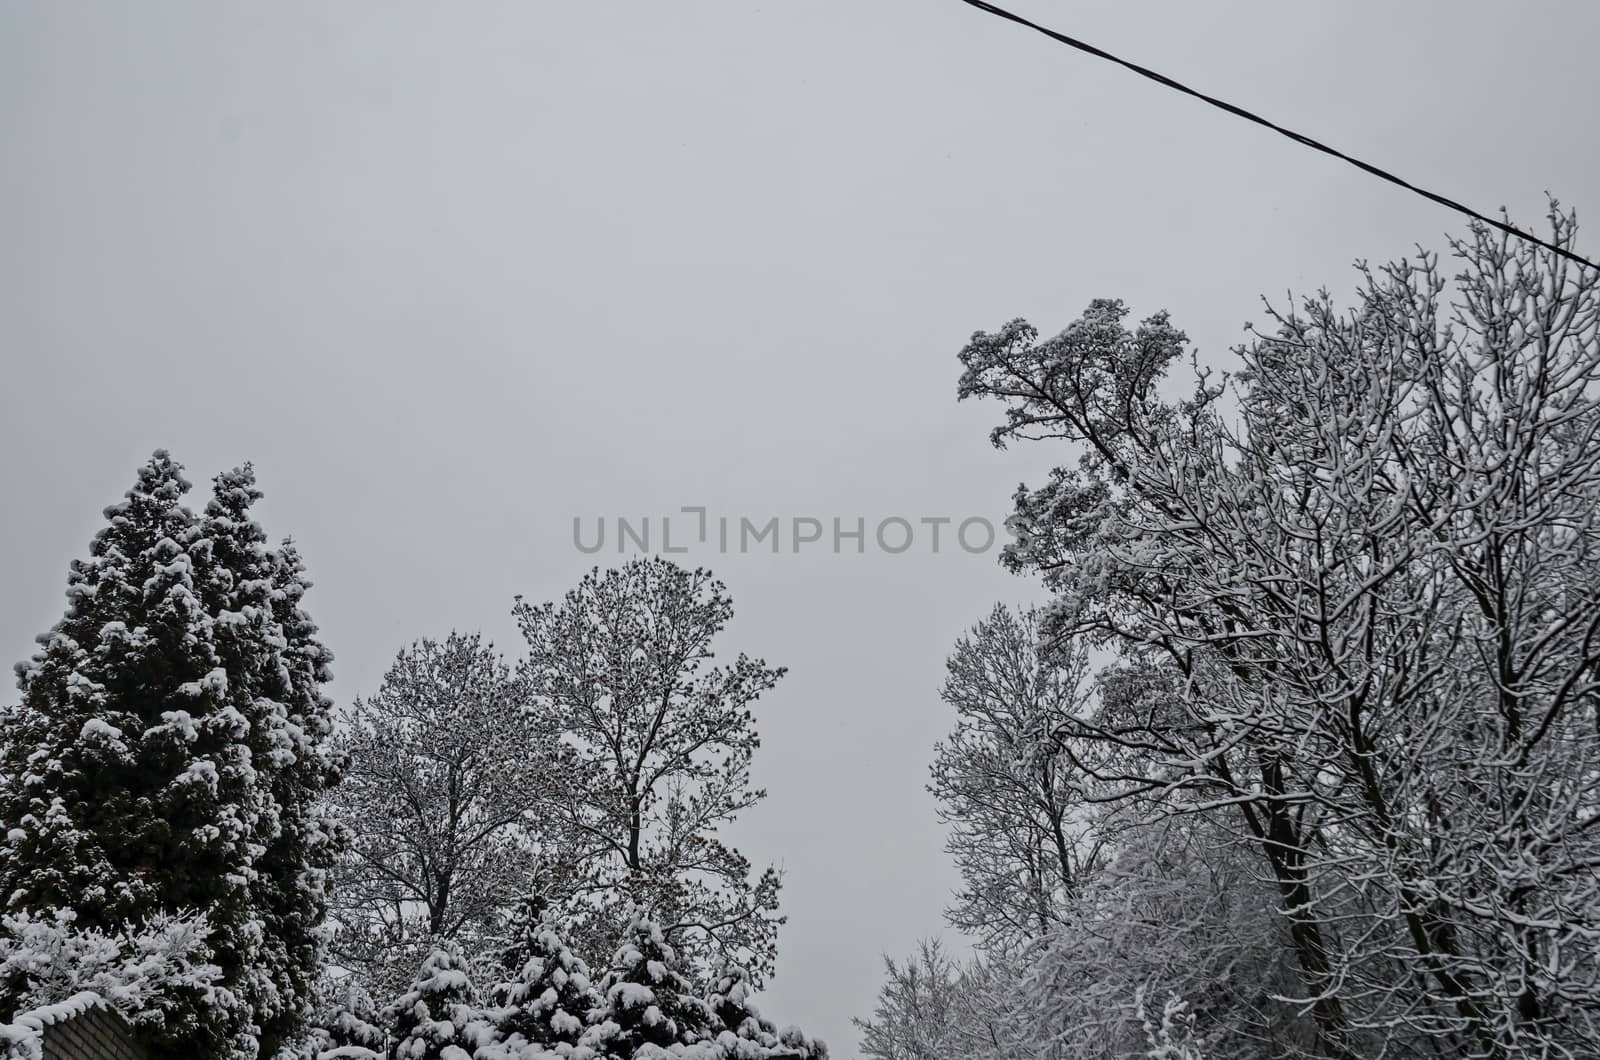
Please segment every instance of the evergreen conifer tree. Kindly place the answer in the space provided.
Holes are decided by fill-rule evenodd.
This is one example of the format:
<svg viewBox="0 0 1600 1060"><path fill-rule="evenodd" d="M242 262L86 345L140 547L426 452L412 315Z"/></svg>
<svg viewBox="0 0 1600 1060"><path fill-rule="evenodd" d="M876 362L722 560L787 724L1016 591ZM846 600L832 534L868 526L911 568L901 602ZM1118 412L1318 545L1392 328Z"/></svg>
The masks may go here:
<svg viewBox="0 0 1600 1060"><path fill-rule="evenodd" d="M773 1022L761 1016L753 1002L755 983L749 969L725 962L715 972L707 1003L715 1020L716 1042L729 1060L767 1060L772 1057L795 1058L802 1060L826 1060L827 1050L823 1043L810 1038L797 1028L790 1026L779 1032Z"/></svg>
<svg viewBox="0 0 1600 1060"><path fill-rule="evenodd" d="M303 1033L319 958L317 931L324 903L322 872L331 859L332 827L316 815L315 802L338 772L326 744L329 704L320 692L329 656L298 603L306 584L293 549L272 550L247 510L260 497L248 467L217 477L214 497L202 516L181 504L189 485L176 461L158 450L92 542L89 557L70 566L67 614L40 641L43 650L17 668L22 698L0 735L0 909L11 913L70 909L81 927L114 932L153 915L203 911L211 928L208 943L222 978L211 1002L191 1020L168 1019L167 1026L193 1026L184 1041L159 1043L197 1058L275 1056Z"/></svg>
<svg viewBox="0 0 1600 1060"><path fill-rule="evenodd" d="M637 912L631 918L628 933L600 987L602 1002L581 1042L601 1055L629 1060L645 1045L666 1049L675 1044L690 1045L710 1038L715 1019L708 1004L693 995L690 982L676 967L677 955L657 924Z"/></svg>
<svg viewBox="0 0 1600 1060"><path fill-rule="evenodd" d="M424 960L412 988L395 1001L385 1013L393 1033L399 1040L394 1053L395 1060L469 1060L479 1046L492 1044L495 1036L493 1026L484 1019L477 992L471 980L469 963L456 944L447 942L440 945Z"/></svg>
<svg viewBox="0 0 1600 1060"><path fill-rule="evenodd" d="M533 892L518 900L507 919L507 945L499 952L499 964L502 971L508 978L514 978L520 973L529 958L533 956L540 938L546 930L546 913L550 909L549 902L541 892Z"/></svg>
<svg viewBox="0 0 1600 1060"><path fill-rule="evenodd" d="M340 1057L360 1055L359 1050L366 1050L374 1057L382 1056L387 1048L388 1034L382 1023L383 1017L377 1010L371 998L359 984L347 979L338 998L324 1018L316 1033L318 1047L312 1054L319 1057L327 1052L341 1050Z"/></svg>
<svg viewBox="0 0 1600 1060"><path fill-rule="evenodd" d="M754 987L750 972L742 966L726 964L717 970L707 1002L722 1031L735 1037L769 1047L777 1044L776 1026L760 1016L752 1002Z"/></svg>
<svg viewBox="0 0 1600 1060"><path fill-rule="evenodd" d="M321 794L338 780L340 761L330 742L332 702L322 691L333 655L316 638L317 627L299 605L310 584L297 548L289 540L274 550L248 510L261 497L250 465L219 475L202 524L216 561L210 603L216 616L218 646L235 689L234 701L248 719L251 757L267 791L269 810L257 832L262 849L256 858L250 898L252 915L260 922L262 939L247 994L259 1031L261 1055L270 1057L299 1034L312 1012L315 977L323 961L321 925L326 915L326 873L336 854L337 827L319 808Z"/></svg>
<svg viewBox="0 0 1600 1060"><path fill-rule="evenodd" d="M525 959L515 978L500 985L497 1000L503 1007L497 1020L500 1033L505 1039L517 1034L530 1044L550 1048L562 1042L575 1044L584 1030L589 1013L600 1005L600 995L591 983L587 965L574 955L557 926L556 917L547 910L524 948Z"/></svg>

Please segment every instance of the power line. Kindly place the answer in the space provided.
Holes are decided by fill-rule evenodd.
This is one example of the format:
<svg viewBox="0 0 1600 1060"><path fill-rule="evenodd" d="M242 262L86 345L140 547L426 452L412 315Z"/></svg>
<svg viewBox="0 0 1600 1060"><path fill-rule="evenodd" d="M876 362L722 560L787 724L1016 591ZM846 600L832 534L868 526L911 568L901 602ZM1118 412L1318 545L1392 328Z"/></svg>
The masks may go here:
<svg viewBox="0 0 1600 1060"><path fill-rule="evenodd" d="M1162 74L1119 57L1086 42L1055 31L983 0L961 0L969 6L1030 29L1077 50L1118 65L1166 87L1195 98L1235 116L1272 130L1304 146L1342 160L1372 175L1518 238L1533 243L1589 269L1600 271L1600 265L1573 252L1505 222L1485 215L1455 200L1420 187L1376 166L1349 155L1315 139L1276 124L1246 109L1201 92Z"/></svg>

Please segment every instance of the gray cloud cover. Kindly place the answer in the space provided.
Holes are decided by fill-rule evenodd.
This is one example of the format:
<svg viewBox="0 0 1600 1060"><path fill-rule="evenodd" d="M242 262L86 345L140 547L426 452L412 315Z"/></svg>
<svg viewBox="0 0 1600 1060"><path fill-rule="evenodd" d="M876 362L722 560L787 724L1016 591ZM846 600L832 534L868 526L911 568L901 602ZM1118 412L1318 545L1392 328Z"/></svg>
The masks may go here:
<svg viewBox="0 0 1600 1060"><path fill-rule="evenodd" d="M1124 297L1141 314L1166 307L1216 364L1267 291L1353 287L1352 259L1384 260L1461 227L1442 209L953 2L236 5L171 1L155 5L14 3L0 9L0 442L4 446L0 645L15 660L60 613L65 570L150 449L168 445L199 480L246 458L258 465L268 531L298 538L318 584L308 602L336 653L338 699L372 689L395 649L414 637L480 627L515 653L512 596L553 597L596 560L572 547L573 516L654 515L694 504L737 515L1004 517L1012 485L1041 471L1048 453L995 453L984 440L995 409L956 407L954 354L969 333L1019 315L1059 328L1095 296ZM757 777L772 793L734 836L754 859L784 864L789 925L766 1010L855 1052L847 1017L870 1010L881 949L899 953L933 930L953 882L924 785L931 744L949 725L935 695L949 643L996 599L1028 600L1035 591L978 554L834 555L822 548L797 555L693 553L726 579L740 608L731 643L793 669L762 710ZM1546 188L1582 210L1600 208L1593 123L1600 8L1586 3L1361 3L1335 5L1030 3L1019 9L1474 203L1538 221Z"/></svg>

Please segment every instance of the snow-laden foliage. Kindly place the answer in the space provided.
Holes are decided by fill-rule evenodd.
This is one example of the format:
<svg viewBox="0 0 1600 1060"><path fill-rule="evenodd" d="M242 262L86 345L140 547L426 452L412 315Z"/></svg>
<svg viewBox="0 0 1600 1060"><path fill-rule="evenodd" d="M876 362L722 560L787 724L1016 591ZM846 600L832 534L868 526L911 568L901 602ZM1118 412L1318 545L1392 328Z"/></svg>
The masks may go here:
<svg viewBox="0 0 1600 1060"><path fill-rule="evenodd" d="M1246 854L1200 823L1180 820L1126 831L1110 864L1090 878L1063 911L1062 921L1027 952L1010 1013L1041 1052L1048 1047L1079 1060L1113 1060L1133 1054L1144 1037L1144 1016L1129 1003L1136 996L1182 996L1199 1016L1193 1040L1209 1054L1237 1060L1269 1060L1307 1051L1316 1035L1298 1006L1274 1000L1293 993L1297 986L1291 943L1271 886L1257 880Z"/></svg>
<svg viewBox="0 0 1600 1060"><path fill-rule="evenodd" d="M872 1018L852 1020L862 1033L859 1052L872 1060L941 1060L954 1054L959 1033L956 1026L961 992L959 969L936 938L920 941L917 953L903 962L884 955L885 977Z"/></svg>
<svg viewBox="0 0 1600 1060"><path fill-rule="evenodd" d="M388 1045L388 1031L384 1024L385 1017L363 986L348 975L336 984L328 984L326 1004L305 1050L309 1060L338 1057L350 1060L360 1057L366 1060L366 1054L381 1058Z"/></svg>
<svg viewBox="0 0 1600 1060"><path fill-rule="evenodd" d="M516 1034L522 1041L548 1048L560 1043L576 1044L585 1027L590 1012L601 1006L601 996L591 981L588 966L572 954L553 911L546 911L528 943L520 948L523 962L515 977L495 988L496 1025L503 1040Z"/></svg>
<svg viewBox="0 0 1600 1060"><path fill-rule="evenodd" d="M1187 1003L1177 995L1170 995L1164 1003L1159 1018L1148 1012L1143 991L1135 995L1134 1009L1144 1031L1148 1050L1144 1055L1149 1060L1204 1060L1204 1054L1193 1038L1194 1018Z"/></svg>
<svg viewBox="0 0 1600 1060"><path fill-rule="evenodd" d="M482 1011L468 961L457 946L447 942L431 953L421 966L412 987L389 1006L384 1018L398 1042L393 1053L394 1060L470 1060L477 1048L495 1043L494 1022Z"/></svg>
<svg viewBox="0 0 1600 1060"><path fill-rule="evenodd" d="M307 1060L377 1060L382 1057L452 1060L722 1060L827 1060L827 1047L792 1026L779 1031L755 1009L751 973L734 965L717 968L711 993L704 999L693 996L690 982L675 969L676 954L656 924L634 914L628 937L599 986L591 985L587 966L572 954L555 913L547 910L528 942L528 957L515 977L497 984L484 1004L473 984L472 962L456 945L447 943L428 956L410 987L377 1013L363 991L348 977L329 993L335 996L305 1054Z"/></svg>
<svg viewBox="0 0 1600 1060"><path fill-rule="evenodd" d="M558 926L558 932L565 941L565 924L555 912L546 893L541 889L524 895L516 901L505 918L504 937L503 944L497 954L498 970L506 976L515 977L521 972L529 958L535 955L547 930L553 925Z"/></svg>
<svg viewBox="0 0 1600 1060"><path fill-rule="evenodd" d="M325 950L329 873L341 836L322 806L325 791L339 780L343 761L330 743L332 703L321 689L331 678L332 653L317 639L317 627L300 604L311 585L297 547L288 539L274 550L248 509L262 498L249 465L218 476L201 522L214 551L213 589L218 605L215 624L218 654L249 727L246 739L258 783L268 791L252 872L249 937L259 940L253 962L238 988L251 1010L260 1056L271 1057L294 1044L311 1018Z"/></svg>
<svg viewBox="0 0 1600 1060"><path fill-rule="evenodd" d="M103 999L122 1014L152 1042L176 1049L204 1035L206 1028L199 1014L208 1006L228 1003L224 992L217 985L221 972L211 961L205 918L159 914L114 935L95 928L78 928L73 912L63 909L47 917L24 913L0 916L0 1016L57 1005L85 991Z"/></svg>
<svg viewBox="0 0 1600 1060"><path fill-rule="evenodd" d="M1262 998L1285 997L1310 1016L1308 1054L1352 1060L1415 1055L1508 1059L1600 1056L1600 799L1600 278L1545 250L1480 228L1454 247L1460 273L1451 283L1430 255L1369 272L1350 311L1323 294L1280 312L1242 348L1231 386L1199 374L1192 398L1169 402L1156 385L1187 344L1163 313L1128 329L1120 302L1097 301L1061 334L1044 340L1023 320L974 337L962 352L961 396L999 398L1007 412L992 440L1049 439L1073 444L1077 460L1015 498L1022 538L1006 555L1014 569L1037 571L1054 595L1042 639L1059 650L1084 642L1119 655L1101 674L1099 703L1059 727L1054 741L1088 796L1128 817L1132 831L1168 816L1193 820L1269 886L1295 980L1285 989L1270 966L1246 970ZM1571 246L1574 222L1553 209L1554 241ZM1212 1017L1203 999L1186 995L1202 1038Z"/></svg>
<svg viewBox="0 0 1600 1060"><path fill-rule="evenodd" d="M630 920L629 929L598 986L602 1001L591 1016L592 1025L585 1033L581 1042L601 1055L624 1060L636 1056L644 1046L665 1048L675 1044L690 1045L712 1038L715 1017L707 1003L694 995L692 983L678 970L676 951L667 941L659 925L637 913Z"/></svg>
<svg viewBox="0 0 1600 1060"><path fill-rule="evenodd" d="M772 1022L763 1018L754 1004L755 986L750 971L740 966L723 964L713 978L712 989L706 1000L717 1025L722 1028L717 1034L718 1040L731 1049L739 1042L752 1043L759 1047L773 1047L778 1044L777 1029Z"/></svg>
<svg viewBox="0 0 1600 1060"><path fill-rule="evenodd" d="M24 1022L0 1022L0 1060L42 1060L42 1034L40 1028L35 1028Z"/></svg>
<svg viewBox="0 0 1600 1060"><path fill-rule="evenodd" d="M743 967L724 963L713 976L712 989L706 1000L714 1019L712 1026L714 1040L728 1060L761 1060L774 1056L791 1057L795 1060L826 1060L828 1052L825 1044L809 1037L793 1025L779 1030L774 1023L761 1016L754 1003L755 984L751 973Z"/></svg>
<svg viewBox="0 0 1600 1060"><path fill-rule="evenodd" d="M203 908L209 927L208 944L225 988L178 1021L195 1027L189 1056L271 1056L302 1033L320 959L326 869L334 855L335 829L315 809L339 764L327 745L330 703L321 693L330 656L300 605L308 584L293 546L271 547L249 509L261 497L248 466L217 476L206 510L197 515L181 503L190 485L167 453L157 451L91 544L89 557L70 566L67 614L41 639L41 651L17 669L23 702L6 716L0 748L0 907L9 912L73 911L79 928L117 934L152 917Z"/></svg>
<svg viewBox="0 0 1600 1060"><path fill-rule="evenodd" d="M558 815L538 812L549 800L563 758L554 740L541 734L526 711L526 695L498 654L477 635L450 634L443 642L423 640L400 652L373 697L357 700L339 744L350 764L331 800L353 839L337 868L334 905L337 957L375 991L397 988L437 943L455 939L476 952L498 933L505 910L537 881L556 844L542 824Z"/></svg>
<svg viewBox="0 0 1600 1060"><path fill-rule="evenodd" d="M475 1060L687 1060L827 1060L827 1047L793 1027L778 1030L760 1015L753 1003L754 984L749 970L726 964L716 968L711 993L704 999L691 995L691 982L676 969L677 955L658 925L636 913L631 916L628 935L597 988L589 986L586 967L571 954L550 913L519 978L496 987L497 1042L481 1048ZM585 1003L590 1005L583 1021L573 1018Z"/></svg>
<svg viewBox="0 0 1600 1060"><path fill-rule="evenodd" d="M558 604L519 603L515 611L530 651L519 671L547 723L576 757L561 796L561 814L581 842L573 881L559 897L575 923L574 945L593 958L615 947L628 904L646 910L682 943L685 973L702 982L719 956L750 967L758 979L771 973L778 927L779 875L771 868L752 880L750 861L714 834L765 794L750 786L750 761L759 744L751 708L760 695L774 687L785 671L741 655L729 665L715 665L714 642L734 614L725 587L704 570L690 571L657 557L590 574Z"/></svg>
<svg viewBox="0 0 1600 1060"><path fill-rule="evenodd" d="M884 977L871 1018L851 1020L861 1032L859 1053L870 1060L942 1060L951 1056L969 1060L1007 1060L1020 1055L1044 1060L1078 1060L1080 1054L1042 1035L1036 1021L1038 1013L1030 1009L1021 990L1024 965L1011 955L976 956L964 963L952 958L937 938L921 940L915 952L903 960L884 955Z"/></svg>
<svg viewBox="0 0 1600 1060"><path fill-rule="evenodd" d="M1273 892L1254 879L1253 865L1220 834L1147 814L1148 806L1101 803L1104 790L1079 765L1085 758L1104 763L1108 754L1071 735L1072 724L1097 711L1103 714L1150 686L1119 672L1117 681L1090 682L1083 642L1054 646L1041 640L1036 614L998 607L954 646L942 698L957 716L955 731L935 748L932 789L951 834L947 844L965 884L945 917L978 942L978 956L956 963L932 942L906 962L888 960L877 1012L861 1026L864 1052L872 1056L961 1056L972 1060L1026 1055L1104 1060L1132 1055L1144 1040L1142 1020L1128 1001L1139 991L1180 992L1204 1007L1203 1044L1217 1055L1243 1060L1285 1055L1307 1038L1294 1006L1271 1002L1262 992L1292 990L1294 981Z"/></svg>

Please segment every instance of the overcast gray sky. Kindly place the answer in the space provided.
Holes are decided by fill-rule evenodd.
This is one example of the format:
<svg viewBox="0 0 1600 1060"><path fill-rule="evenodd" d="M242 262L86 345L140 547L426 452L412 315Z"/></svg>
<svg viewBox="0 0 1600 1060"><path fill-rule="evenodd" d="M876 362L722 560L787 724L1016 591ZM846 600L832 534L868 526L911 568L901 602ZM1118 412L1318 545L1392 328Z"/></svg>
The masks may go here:
<svg viewBox="0 0 1600 1060"><path fill-rule="evenodd" d="M663 515L692 504L737 517L1004 517L1012 488L1060 454L987 447L997 408L955 405L956 353L971 332L1021 315L1054 332L1097 296L1124 297L1139 316L1167 307L1210 363L1221 363L1266 292L1354 288L1353 260L1381 261L1462 227L1451 214L1344 166L950 0L616 3L10 3L0 5L0 497L0 655L18 660L61 613L65 571L153 447L170 447L198 483L244 459L257 464L267 532L298 538L317 584L307 602L335 653L337 699L373 689L396 648L416 637L479 627L514 654L513 595L559 595L596 559L573 548L571 518ZM936 697L949 644L996 601L1033 598L992 559L919 545L903 555L690 553L726 579L739 610L729 642L793 670L761 709L757 779L772 793L734 835L754 860L785 865L788 925L766 1011L856 1053L848 1017L870 1012L882 950L901 952L935 931L954 880L924 785L931 744L950 724ZM1600 3L1018 3L1017 9L1478 205L1538 221L1546 188L1580 210L1599 210Z"/></svg>

